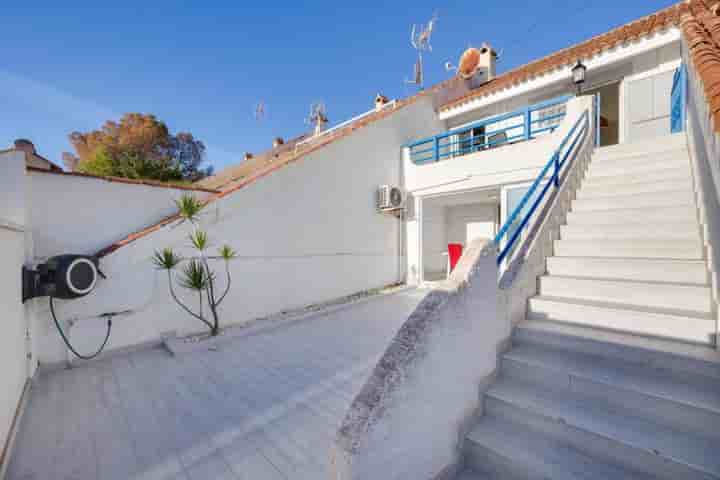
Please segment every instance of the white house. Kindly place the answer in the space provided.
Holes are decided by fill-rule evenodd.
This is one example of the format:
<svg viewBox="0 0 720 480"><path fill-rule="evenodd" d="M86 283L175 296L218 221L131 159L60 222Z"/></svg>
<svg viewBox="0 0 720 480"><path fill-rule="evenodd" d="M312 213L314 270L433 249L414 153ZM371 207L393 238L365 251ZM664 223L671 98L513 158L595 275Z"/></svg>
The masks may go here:
<svg viewBox="0 0 720 480"><path fill-rule="evenodd" d="M477 472L521 478L523 470L500 465L490 445L489 421L478 419L478 387L490 385L500 367L496 359L518 338L540 338L526 350L544 347L570 350L568 365L583 347L603 357L609 350L631 362L648 360L632 349L655 352L653 368L704 369L717 387L718 265L720 177L720 22L718 2L689 0L496 76L494 52L487 44L477 51L477 67L408 98L381 102L366 113L334 127L274 145L273 149L191 188L207 204L201 224L217 242L227 242L240 253L231 270L239 286L221 309L226 325L241 324L257 318L391 284L428 286L428 299L401 330L340 429L334 461L338 478L451 478L469 467L468 480ZM97 256L104 278L90 295L57 304L60 317L72 319L71 340L80 351L92 351L103 339L106 324L97 315L120 311L107 346L108 352L155 344L168 336L196 333L199 326L168 297L166 278L154 269L149 257L161 247L187 248L186 231L178 226L172 201L186 190L23 167L23 156L15 149L0 153L0 229L4 264L14 266L3 274L0 296L14 328L0 340L4 364L14 367L0 411L0 439L7 435L25 384L38 368L54 368L72 358L50 319L46 298L18 303L20 265L33 267L58 254L73 253ZM588 433L578 451L664 478L692 478L703 468L689 461L666 471L651 457L632 463L620 445L605 449ZM664 427L718 440L702 423L720 420L716 411L689 412L663 397L662 409L693 420ZM507 432L531 430L530 439L567 441L559 426L530 428L534 420L521 415ZM396 208L378 208L377 191L380 186L399 187L405 201ZM628 393L612 385L633 407L631 416L653 422L636 407L653 393ZM393 445L405 444L403 468L391 469ZM496 391L492 425L505 425ZM417 413L428 405L438 406L432 421ZM407 343L418 342L425 356L415 358ZM439 374L440 366L451 369L453 382ZM535 382L527 359L524 382ZM456 266L451 244L464 252ZM506 392L535 394L511 384ZM538 363L538 378L553 374ZM559 413L548 408L547 415L570 416L571 409ZM483 312L480 325L468 312Z"/></svg>

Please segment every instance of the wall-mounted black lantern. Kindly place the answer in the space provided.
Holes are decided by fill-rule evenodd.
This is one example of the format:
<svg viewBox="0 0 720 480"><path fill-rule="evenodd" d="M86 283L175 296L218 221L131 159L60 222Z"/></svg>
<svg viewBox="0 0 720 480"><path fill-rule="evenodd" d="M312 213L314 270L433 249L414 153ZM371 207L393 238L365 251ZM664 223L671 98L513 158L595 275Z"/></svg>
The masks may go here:
<svg viewBox="0 0 720 480"><path fill-rule="evenodd" d="M580 95L582 85L585 81L587 68L579 59L571 71L572 73L572 79L577 88L577 94Z"/></svg>

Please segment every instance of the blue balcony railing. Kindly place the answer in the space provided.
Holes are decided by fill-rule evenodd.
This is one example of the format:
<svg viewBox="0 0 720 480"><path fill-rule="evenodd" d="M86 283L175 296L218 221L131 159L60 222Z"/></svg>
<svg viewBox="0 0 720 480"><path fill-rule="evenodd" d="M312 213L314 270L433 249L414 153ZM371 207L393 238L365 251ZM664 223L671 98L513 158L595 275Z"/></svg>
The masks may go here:
<svg viewBox="0 0 720 480"><path fill-rule="evenodd" d="M570 158L571 163L579 152L590 129L590 113L586 110L581 115L561 142L514 210L509 215L497 234L494 241L499 250L497 261L499 265L514 252L515 248L522 233L529 225L530 220L551 188L559 189L561 180L561 172Z"/></svg>
<svg viewBox="0 0 720 480"><path fill-rule="evenodd" d="M464 155L514 142L529 140L542 133L551 132L559 125L565 115L565 104L572 97L568 95L559 97L529 106L515 111L479 121L472 124L431 137L414 142L408 145L411 161L416 164L425 164Z"/></svg>

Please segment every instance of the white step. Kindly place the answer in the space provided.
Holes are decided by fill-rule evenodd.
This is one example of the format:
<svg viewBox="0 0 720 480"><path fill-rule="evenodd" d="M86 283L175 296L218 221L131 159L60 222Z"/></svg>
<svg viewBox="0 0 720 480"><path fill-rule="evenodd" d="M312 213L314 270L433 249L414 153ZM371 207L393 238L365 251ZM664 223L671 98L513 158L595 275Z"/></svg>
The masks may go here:
<svg viewBox="0 0 720 480"><path fill-rule="evenodd" d="M607 171L626 173L632 171L643 171L660 170L668 168L690 168L689 157L687 151L669 151L650 155L644 154L619 158L593 158L588 168L588 174L598 173L601 174Z"/></svg>
<svg viewBox="0 0 720 480"><path fill-rule="evenodd" d="M720 431L714 427L720 424L720 379L697 374L691 371L676 371L603 355L594 354L531 343L521 343L514 346L510 351L503 355L500 378L537 385L541 388L554 389L567 389L587 397L602 401L622 411L627 411L640 418L683 432L694 433L702 437L720 440Z"/></svg>
<svg viewBox="0 0 720 480"><path fill-rule="evenodd" d="M647 305L632 303L632 291L620 296L616 290L613 298L610 294L605 295L601 291L594 295L582 292L586 297L572 296L571 292L561 292L561 296L554 297L545 294L529 299L527 317L531 320L540 320L562 322L617 331L703 344L713 344L716 331L716 322L709 312L697 310L698 306L692 309L677 309L655 304ZM550 291L557 291L556 284ZM618 297L626 302L617 302ZM665 300L664 304L673 303ZM707 302L709 304L709 289Z"/></svg>
<svg viewBox="0 0 720 480"><path fill-rule="evenodd" d="M643 151L636 151L621 156L604 154L602 149L596 150L593 156L593 163L607 165L614 163L627 163L652 161L653 158L658 161L671 160L680 160L689 161L689 153L687 148L674 148L657 152L648 153Z"/></svg>
<svg viewBox="0 0 720 480"><path fill-rule="evenodd" d="M720 457L716 453L717 443L704 438L638 417L631 411L620 409L600 399L565 388L547 388L510 379L505 379L493 385L486 395L484 408L489 416L507 418L514 422L529 425L553 438L589 455L622 465L627 468L670 480L695 478L702 479L720 478Z"/></svg>
<svg viewBox="0 0 720 480"><path fill-rule="evenodd" d="M616 332L591 327L551 321L527 320L517 325L513 331L512 341L514 345L523 344L546 346L556 349L567 350L600 357L613 361L625 361L658 369L670 370L680 373L680 378L687 378L686 373L710 377L701 384L707 384L720 380L720 352L712 346L696 345L669 340L648 337L640 335ZM720 429L716 429L715 433L720 436Z"/></svg>
<svg viewBox="0 0 720 480"><path fill-rule="evenodd" d="M674 134L641 141L618 144L599 148L595 152L596 156L606 158L617 158L625 156L632 156L640 154L649 154L674 150L678 150L687 149L687 142L685 134Z"/></svg>
<svg viewBox="0 0 720 480"><path fill-rule="evenodd" d="M668 191L693 191L693 185L690 177L679 179L670 179L646 182L638 182L621 184L609 186L609 185L586 186L584 183L577 193L576 198L579 199L620 195L646 193Z"/></svg>
<svg viewBox="0 0 720 480"><path fill-rule="evenodd" d="M701 260L681 260L629 258L568 257L547 257L547 273L552 276L583 277L605 279L617 279L641 281L651 281L672 282L707 286L709 282L709 275L705 262Z"/></svg>
<svg viewBox="0 0 720 480"><path fill-rule="evenodd" d="M486 474L482 474L477 472L470 469L465 469L456 476L453 480L492 480L496 478Z"/></svg>
<svg viewBox="0 0 720 480"><path fill-rule="evenodd" d="M690 175L691 167L688 159L679 158L663 157L660 161L656 162L646 161L624 161L614 160L605 162L595 159L591 162L586 173L587 178L603 177L634 174L638 174L642 175L649 172L678 169L679 170L685 169Z"/></svg>
<svg viewBox="0 0 720 480"><path fill-rule="evenodd" d="M497 478L506 480L525 479L581 480L642 480L652 478L599 459L593 458L549 436L535 432L523 425L516 424L501 418L484 416L468 435L465 444L465 463L476 471L493 475Z"/></svg>
<svg viewBox="0 0 720 480"><path fill-rule="evenodd" d="M690 167L682 167L680 168L671 168L657 169L644 172L636 172L632 173L624 172L619 174L609 175L586 175L582 184L582 188L589 187L632 184L636 183L672 180L679 180L690 181L692 178Z"/></svg>
<svg viewBox="0 0 720 480"><path fill-rule="evenodd" d="M587 224L575 223L561 226L559 238L567 240L610 240L660 238L694 240L701 240L700 226L693 220L687 222L657 223L658 222L634 223L596 224Z"/></svg>
<svg viewBox="0 0 720 480"><path fill-rule="evenodd" d="M697 210L694 206L689 206L655 208L625 208L609 210L576 212L574 211L569 211L566 217L568 225L579 225L596 224L600 225L651 222L657 223L662 222L674 223L679 222L689 223L698 221Z"/></svg>
<svg viewBox="0 0 720 480"><path fill-rule="evenodd" d="M556 297L612 303L651 309L671 309L710 315L713 309L710 287L673 283L627 281L544 275L539 278L539 291L541 296Z"/></svg>
<svg viewBox="0 0 720 480"><path fill-rule="evenodd" d="M694 207L695 203L694 192L685 190L679 191L654 192L625 195L612 195L592 198L578 199L572 201L571 210L576 211L592 211L625 208L636 208L678 206L685 206Z"/></svg>
<svg viewBox="0 0 720 480"><path fill-rule="evenodd" d="M691 259L704 259L704 250L700 240L682 240L654 238L641 241L617 239L619 240L555 240L554 245L554 255L559 256L584 257L615 257L648 258Z"/></svg>

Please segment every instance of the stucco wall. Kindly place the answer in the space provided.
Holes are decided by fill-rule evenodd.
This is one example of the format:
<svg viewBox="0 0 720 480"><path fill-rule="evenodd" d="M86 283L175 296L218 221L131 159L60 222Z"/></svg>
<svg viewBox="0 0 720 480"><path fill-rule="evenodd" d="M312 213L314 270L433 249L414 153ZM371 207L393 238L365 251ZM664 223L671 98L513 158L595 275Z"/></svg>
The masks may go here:
<svg viewBox="0 0 720 480"><path fill-rule="evenodd" d="M398 480L403 479L432 479L458 464L461 444L472 420L480 408L480 385L489 383L496 368L497 357L510 333L510 324L500 312L495 247L482 240L477 240L468 247L449 280L433 289L410 316L390 344L365 385L354 400L339 429L333 455L333 480L372 479Z"/></svg>
<svg viewBox="0 0 720 480"><path fill-rule="evenodd" d="M720 136L715 131L715 126L711 119L703 86L690 60L686 56L684 60L688 68L687 129L688 141L693 167L696 190L699 197L700 215L705 243L706 243L714 297L716 304L720 301ZM718 331L720 333L720 311L717 311ZM685 56L687 49L683 48Z"/></svg>
<svg viewBox="0 0 720 480"><path fill-rule="evenodd" d="M234 289L221 308L224 324L239 323L261 316L330 299L402 280L402 265L399 261L399 220L394 216L377 214L375 207L376 187L380 184L401 184L400 146L416 135L428 135L437 131L439 125L429 99L406 107L393 114L284 167L209 206L203 220L216 246L228 242L241 256L232 263ZM60 304L58 310L62 318L73 316L82 318L113 310L138 309L136 313L115 319L109 349L160 339L161 333L176 330L180 333L203 331L199 322L191 318L169 299L165 277L154 271L149 260L154 250L166 246L185 248L187 229L181 226L166 228L138 240L104 258L101 264L110 279L100 282L96 292L85 298ZM49 363L64 360L64 349L47 316L47 306L42 303L38 317L42 334L41 361ZM103 339L104 323L94 318L77 323L71 334L79 349L90 351Z"/></svg>
<svg viewBox="0 0 720 480"><path fill-rule="evenodd" d="M0 385L0 456L5 447L14 417L21 397L28 373L26 334L26 325L21 297L21 269L25 255L24 219L23 206L25 196L24 187L24 156L16 153L0 154L0 195L3 199L0 203L0 267L0 298L2 330L0 337ZM2 474L2 465L0 465L0 477Z"/></svg>
<svg viewBox="0 0 720 480"><path fill-rule="evenodd" d="M446 209L444 206L438 205L433 206L427 205L423 207L423 263L426 273L431 272L442 272L446 271L447 259L442 253L447 253L447 245L448 241L447 234Z"/></svg>
<svg viewBox="0 0 720 480"><path fill-rule="evenodd" d="M179 197L185 190L107 181L102 179L29 171L30 198L28 216L35 256L40 259L63 253L92 254L135 231L139 230L166 217L174 212L173 200ZM203 192L194 192L200 199L210 194Z"/></svg>

